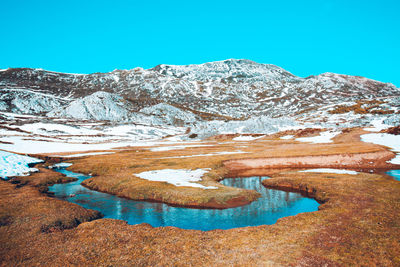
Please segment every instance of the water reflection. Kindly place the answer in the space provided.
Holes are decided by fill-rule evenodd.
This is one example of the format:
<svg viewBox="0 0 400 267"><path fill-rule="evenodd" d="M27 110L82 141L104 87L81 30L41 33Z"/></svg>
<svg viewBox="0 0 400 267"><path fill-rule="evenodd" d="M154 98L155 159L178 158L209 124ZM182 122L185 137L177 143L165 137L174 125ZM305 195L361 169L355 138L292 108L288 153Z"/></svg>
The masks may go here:
<svg viewBox="0 0 400 267"><path fill-rule="evenodd" d="M266 177L230 178L224 180L220 183L230 186L256 190L262 194L262 197L248 205L240 207L221 210L213 209L193 209L176 207L172 207L165 204L130 200L99 192L90 190L81 186L80 183L84 180L90 177L63 169L56 170L70 177L76 177L78 181L65 184L57 184L49 188L50 191L54 192L56 197L78 204L86 208L98 210L107 218L126 220L129 224L148 223L155 227L160 226L173 226L185 229L212 230L213 229L227 229L239 227L269 224L274 224L279 218L294 215L303 212L317 211L319 205L315 200L304 197L297 193L292 193L270 189L266 189L261 183Z"/></svg>

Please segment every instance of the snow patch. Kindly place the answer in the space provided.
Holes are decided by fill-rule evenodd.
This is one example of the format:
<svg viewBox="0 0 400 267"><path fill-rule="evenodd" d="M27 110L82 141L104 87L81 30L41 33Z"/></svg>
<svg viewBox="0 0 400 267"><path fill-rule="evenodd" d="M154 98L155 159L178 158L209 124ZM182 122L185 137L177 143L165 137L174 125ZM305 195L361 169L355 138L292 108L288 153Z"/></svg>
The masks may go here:
<svg viewBox="0 0 400 267"><path fill-rule="evenodd" d="M198 169L194 170L178 169L165 169L161 170L156 170L144 172L137 174L133 174L143 179L151 181L166 182L172 184L176 186L184 186L200 188L205 189L218 189L218 187L212 186L204 186L195 182L201 181L202 176L210 170L208 169Z"/></svg>
<svg viewBox="0 0 400 267"><path fill-rule="evenodd" d="M93 130L88 129L84 127L75 127L67 125L61 124L50 123L46 123L38 122L40 123L26 124L25 124L19 127L22 130L31 132L35 134L42 134L44 133L49 134L53 134L60 135L58 134L79 135L94 135L103 133L101 131Z"/></svg>
<svg viewBox="0 0 400 267"><path fill-rule="evenodd" d="M6 143L0 143L0 149L8 150L10 151L22 153L30 153L34 154L45 153L73 152L88 151L103 150L107 150L120 147L133 146L148 146L153 145L153 143L137 142L114 142L93 144L71 143L56 141L48 141L31 139L27 139L24 137L16 136L11 137L5 137L0 139L2 141Z"/></svg>
<svg viewBox="0 0 400 267"><path fill-rule="evenodd" d="M66 168L72 166L72 163L68 163L62 162L63 163L58 163L51 166L49 167L52 168Z"/></svg>
<svg viewBox="0 0 400 267"><path fill-rule="evenodd" d="M9 177L29 175L30 172L37 172L39 169L29 167L29 164L31 164L43 162L43 160L27 156L24 156L0 150L0 177L4 179L8 179Z"/></svg>
<svg viewBox="0 0 400 267"><path fill-rule="evenodd" d="M367 142L385 146L389 147L392 151L397 153L396 157L387 162L394 164L400 164L400 135L396 135L385 133L370 133L372 134L367 134L361 135L361 139L363 142Z"/></svg>
<svg viewBox="0 0 400 267"><path fill-rule="evenodd" d="M284 140L288 140L293 138L295 136L293 135L288 135L280 137L280 139Z"/></svg>
<svg viewBox="0 0 400 267"><path fill-rule="evenodd" d="M179 145L175 146L166 146L150 148L150 151L155 152L167 151L171 150L175 150L188 148L199 147L212 147L212 145Z"/></svg>
<svg viewBox="0 0 400 267"><path fill-rule="evenodd" d="M232 140L237 141L250 141L258 139L265 137L265 135L257 137L249 136L239 136L232 139Z"/></svg>
<svg viewBox="0 0 400 267"><path fill-rule="evenodd" d="M319 136L308 137L304 137L296 138L296 140L301 142L318 143L331 143L333 142L332 138L341 133L340 131L328 131L324 132L321 132Z"/></svg>
<svg viewBox="0 0 400 267"><path fill-rule="evenodd" d="M392 126L384 124L385 117L381 119L375 119L370 122L371 123L373 127L368 128L364 128L364 130L374 132L380 132L380 131L388 128Z"/></svg>
<svg viewBox="0 0 400 267"><path fill-rule="evenodd" d="M84 153L68 155L60 155L56 157L60 157L67 158L80 157L87 156L98 155L102 155L113 154L116 152L92 152L90 153Z"/></svg>

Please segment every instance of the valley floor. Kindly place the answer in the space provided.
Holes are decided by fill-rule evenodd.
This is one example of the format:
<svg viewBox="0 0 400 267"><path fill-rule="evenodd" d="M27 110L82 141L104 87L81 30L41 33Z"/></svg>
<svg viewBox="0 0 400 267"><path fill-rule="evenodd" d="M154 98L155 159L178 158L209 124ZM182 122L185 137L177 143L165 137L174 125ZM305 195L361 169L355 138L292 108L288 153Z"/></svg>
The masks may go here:
<svg viewBox="0 0 400 267"><path fill-rule="evenodd" d="M397 155L385 147L360 141L360 135L368 133L355 127L333 137L325 143L303 143L294 138L318 136L320 131L313 132L289 131L271 135L235 139L235 136L219 136L205 141L182 144L168 144L149 147L121 148L113 154L96 154L65 158L52 154L35 155L46 162L37 166L40 172L0 182L0 260L2 266L25 266L40 265L63 266L67 265L130 266L206 266L247 265L270 266L282 265L301 266L335 266L339 265L386 266L400 266L400 182L384 174L384 170L400 168L389 161ZM301 192L321 202L319 211L300 214L280 219L273 225L209 231L185 230L173 227L153 227L147 224L129 225L124 221L109 219L100 219L99 213L65 201L59 200L46 194L47 185L68 181L64 176L46 168L61 161L72 163L71 170L93 175L83 184L89 188L133 199L159 201L180 206L216 208L225 208L249 203L258 197L255 191L226 187L217 182L225 177L267 175L272 178L262 181L266 187ZM211 168L198 184L219 189L207 189L196 187L179 187L169 183L152 181L139 178L136 174L165 169L205 169ZM358 171L349 173L299 172L311 168L344 168Z"/></svg>

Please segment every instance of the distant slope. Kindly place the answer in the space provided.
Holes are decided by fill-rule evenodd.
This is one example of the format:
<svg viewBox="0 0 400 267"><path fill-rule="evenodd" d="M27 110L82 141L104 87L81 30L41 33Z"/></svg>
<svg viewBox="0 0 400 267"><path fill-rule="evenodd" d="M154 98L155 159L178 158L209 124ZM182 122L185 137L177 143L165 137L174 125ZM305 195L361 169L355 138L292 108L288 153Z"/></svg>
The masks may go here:
<svg viewBox="0 0 400 267"><path fill-rule="evenodd" d="M227 60L196 65L179 66L167 65L160 65L148 70L137 68L130 70L118 70L108 73L80 74L67 74L35 69L10 69L0 72L0 110L28 114L47 113L51 116L68 117L95 120L126 121L139 121L151 117L151 121L170 124L191 124L199 120L218 119L246 119L256 116L284 117L286 116L307 118L308 114L316 114L323 109L327 115L330 108L346 103L354 103L358 100L382 100L381 107L396 113L400 105L400 89L391 84L378 82L367 78L329 73L304 78L298 77L274 65L261 64L248 60ZM168 113L175 114L171 117L161 111L160 107ZM386 99L396 99L389 102ZM40 93L44 97L38 97Z"/></svg>

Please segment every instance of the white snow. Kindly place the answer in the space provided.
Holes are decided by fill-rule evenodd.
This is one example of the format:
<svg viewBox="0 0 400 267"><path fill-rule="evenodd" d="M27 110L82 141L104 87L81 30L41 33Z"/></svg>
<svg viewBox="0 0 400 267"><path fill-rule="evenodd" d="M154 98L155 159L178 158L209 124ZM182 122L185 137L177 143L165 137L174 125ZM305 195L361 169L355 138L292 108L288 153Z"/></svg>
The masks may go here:
<svg viewBox="0 0 400 267"><path fill-rule="evenodd" d="M287 140L291 139L295 136L293 135L288 135L280 137L280 139Z"/></svg>
<svg viewBox="0 0 400 267"><path fill-rule="evenodd" d="M232 140L237 141L250 141L258 139L265 137L265 135L257 137L249 136L239 136L232 139Z"/></svg>
<svg viewBox="0 0 400 267"><path fill-rule="evenodd" d="M394 164L400 164L400 135L396 135L385 133L370 133L372 134L367 134L361 135L361 139L363 142L367 142L385 146L390 147L392 151L397 153L396 157L389 161L387 162Z"/></svg>
<svg viewBox="0 0 400 267"><path fill-rule="evenodd" d="M53 134L60 135L58 134L80 135L92 135L101 134L102 132L97 130L93 130L83 127L75 127L63 124L50 123L46 123L38 122L40 123L26 124L25 124L19 127L22 130L31 132L35 134Z"/></svg>
<svg viewBox="0 0 400 267"><path fill-rule="evenodd" d="M349 174L354 175L358 174L358 172L349 170L339 169L321 168L319 169L312 169L300 171L298 172L307 172L324 173L328 173L345 174Z"/></svg>
<svg viewBox="0 0 400 267"><path fill-rule="evenodd" d="M72 102L67 106L60 106L56 109L51 110L48 114L48 116L55 117L65 117L79 119L90 120L94 119L95 120L124 121L128 120L129 116L129 111L130 107L126 102L125 104L122 97L118 95L102 91L99 91L92 94L79 99L77 99Z"/></svg>
<svg viewBox="0 0 400 267"><path fill-rule="evenodd" d="M62 162L63 163L58 163L51 166L49 167L52 168L66 168L72 166L72 163L68 163Z"/></svg>
<svg viewBox="0 0 400 267"><path fill-rule="evenodd" d="M24 176L29 174L29 172L35 172L39 169L29 167L28 164L39 163L44 161L36 158L25 156L20 155L0 150L0 177L6 179L10 177L17 176Z"/></svg>
<svg viewBox="0 0 400 267"><path fill-rule="evenodd" d="M296 140L301 142L318 143L331 143L333 142L331 139L342 132L338 131L324 131L326 132L321 132L319 136L308 137L304 137L296 138Z"/></svg>
<svg viewBox="0 0 400 267"><path fill-rule="evenodd" d="M166 182L172 184L176 186L182 186L195 187L205 189L216 189L219 187L211 186L204 186L195 182L201 181L202 176L210 170L208 169L198 169L194 170L178 169L165 169L161 170L156 170L144 172L137 174L133 174L143 179L151 181Z"/></svg>
<svg viewBox="0 0 400 267"><path fill-rule="evenodd" d="M220 134L237 134L235 133L244 134L269 134L290 129L299 127L296 122L290 119L286 118L285 119L279 118L272 118L265 116L254 116L247 120L241 121L230 121L226 122L222 121L211 121L199 122L191 129L191 133L197 133L200 139L204 139L208 137Z"/></svg>
<svg viewBox="0 0 400 267"><path fill-rule="evenodd" d="M95 155L103 155L112 154L116 152L92 152L90 153L83 153L68 155L58 155L58 157L71 158L75 157L79 157Z"/></svg>
<svg viewBox="0 0 400 267"><path fill-rule="evenodd" d="M373 127L368 128L364 128L364 130L374 132L380 132L380 131L388 128L392 126L390 125L385 124L382 122L386 119L384 118L380 119L375 119L370 122L371 123Z"/></svg>
<svg viewBox="0 0 400 267"><path fill-rule="evenodd" d="M113 142L93 144L71 143L57 141L53 142L32 139L28 139L24 137L16 136L10 137L4 137L0 139L1 141L6 142L11 142L11 144L4 143L0 143L0 149L21 153L29 153L33 154L46 153L69 152L93 151L98 150L107 150L120 147L131 146L148 146L153 145L152 143L138 142Z"/></svg>
<svg viewBox="0 0 400 267"><path fill-rule="evenodd" d="M155 152L167 151L171 150L175 150L188 148L199 147L212 147L212 145L179 145L175 146L166 146L150 148L150 151Z"/></svg>

